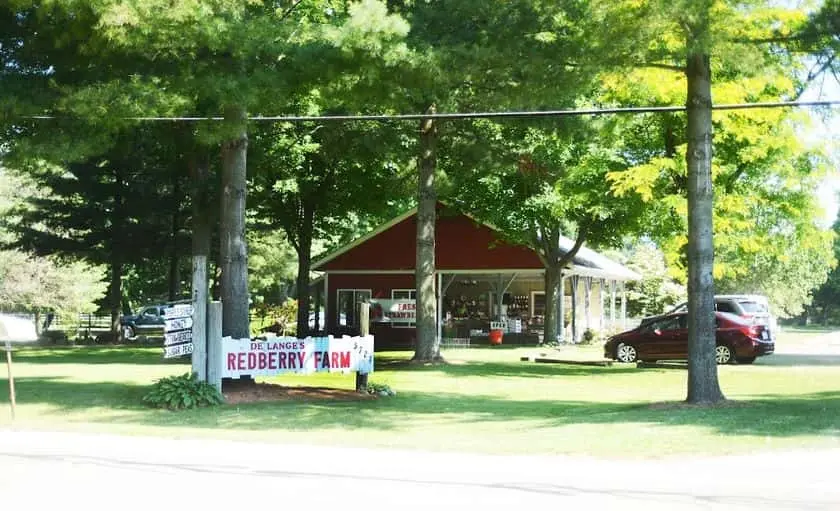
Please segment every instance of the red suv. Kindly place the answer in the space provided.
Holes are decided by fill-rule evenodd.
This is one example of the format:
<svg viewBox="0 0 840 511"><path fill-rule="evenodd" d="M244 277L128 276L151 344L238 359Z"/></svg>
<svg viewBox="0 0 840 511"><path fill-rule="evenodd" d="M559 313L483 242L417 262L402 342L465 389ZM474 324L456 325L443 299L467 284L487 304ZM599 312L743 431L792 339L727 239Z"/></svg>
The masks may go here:
<svg viewBox="0 0 840 511"><path fill-rule="evenodd" d="M665 315L653 321L644 323L635 329L618 334L610 338L604 346L604 357L625 362L687 359L688 347L687 313L682 312ZM716 360L718 364L727 364L734 361L745 364L750 364L759 356L771 354L774 350L774 343L767 328L763 325L756 325L730 313L716 312Z"/></svg>

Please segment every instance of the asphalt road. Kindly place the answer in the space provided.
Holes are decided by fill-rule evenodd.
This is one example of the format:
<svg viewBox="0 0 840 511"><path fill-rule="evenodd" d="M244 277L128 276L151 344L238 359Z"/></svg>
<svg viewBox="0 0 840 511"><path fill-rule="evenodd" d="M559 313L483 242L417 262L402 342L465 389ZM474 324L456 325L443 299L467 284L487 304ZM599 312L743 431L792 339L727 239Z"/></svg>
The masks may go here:
<svg viewBox="0 0 840 511"><path fill-rule="evenodd" d="M520 457L267 444L196 439L173 439L11 431L0 431L0 505L4 511L83 506L87 509L247 509L260 508L400 510L426 508L430 510L460 509L677 510L840 510L840 486L836 482L840 449L786 452L748 456L637 461L563 457Z"/></svg>

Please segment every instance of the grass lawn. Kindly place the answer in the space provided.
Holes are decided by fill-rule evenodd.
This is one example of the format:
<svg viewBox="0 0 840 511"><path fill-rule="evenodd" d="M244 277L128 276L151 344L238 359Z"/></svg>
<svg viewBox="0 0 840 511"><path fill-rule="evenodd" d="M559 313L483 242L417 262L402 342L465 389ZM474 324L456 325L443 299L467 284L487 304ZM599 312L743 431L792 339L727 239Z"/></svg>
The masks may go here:
<svg viewBox="0 0 840 511"><path fill-rule="evenodd" d="M805 362L778 354L758 360L754 365L720 367L721 385L730 402L718 408L690 408L680 404L686 393L686 372L681 369L640 369L627 365L604 367L519 362L519 356L534 352L534 348L488 348L446 351L447 365L424 367L403 365L411 353L377 353L377 369L370 381L386 383L398 392L397 397L357 402L292 402L262 403L177 412L147 409L140 402L150 383L160 377L189 371L188 364L161 360L160 348L80 347L74 348L22 350L14 354L19 416L14 424L10 421L6 380L0 380L0 427L73 430L173 436L207 436L247 440L506 453L558 453L619 457L654 457L691 454L719 454L799 447L840 446L840 356ZM270 380L284 384L353 388L353 375L284 376ZM807 342L808 332L784 333L778 342ZM597 353L598 347L582 348Z"/></svg>

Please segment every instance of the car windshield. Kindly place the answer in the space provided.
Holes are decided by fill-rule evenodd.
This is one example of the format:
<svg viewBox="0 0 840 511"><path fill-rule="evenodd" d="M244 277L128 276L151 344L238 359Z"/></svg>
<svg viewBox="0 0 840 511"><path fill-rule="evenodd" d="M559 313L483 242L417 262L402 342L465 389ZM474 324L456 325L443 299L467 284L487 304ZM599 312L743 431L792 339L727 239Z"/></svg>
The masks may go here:
<svg viewBox="0 0 840 511"><path fill-rule="evenodd" d="M760 303L752 301L739 301L739 304L744 311L750 313L762 313L767 312L767 307Z"/></svg>

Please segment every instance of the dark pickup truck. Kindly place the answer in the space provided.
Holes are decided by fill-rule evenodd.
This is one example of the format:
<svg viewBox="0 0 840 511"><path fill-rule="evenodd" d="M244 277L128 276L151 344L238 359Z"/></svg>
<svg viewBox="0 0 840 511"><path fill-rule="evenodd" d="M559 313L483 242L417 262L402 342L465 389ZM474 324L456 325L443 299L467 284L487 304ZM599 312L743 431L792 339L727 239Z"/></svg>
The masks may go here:
<svg viewBox="0 0 840 511"><path fill-rule="evenodd" d="M130 340L136 339L140 335L157 335L162 336L164 332L164 309L170 306L162 305L151 305L143 307L135 314L122 316L120 322L123 338Z"/></svg>

